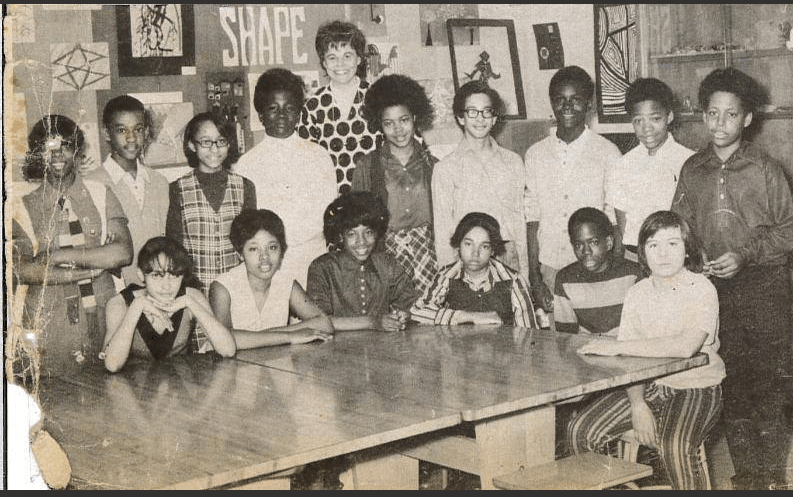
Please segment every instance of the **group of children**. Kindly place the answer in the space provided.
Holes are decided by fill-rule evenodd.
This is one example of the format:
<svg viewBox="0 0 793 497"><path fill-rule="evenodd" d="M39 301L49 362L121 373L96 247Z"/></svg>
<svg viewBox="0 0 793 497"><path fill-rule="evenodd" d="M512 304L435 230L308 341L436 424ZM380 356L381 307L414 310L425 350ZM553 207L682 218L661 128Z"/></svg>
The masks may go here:
<svg viewBox="0 0 793 497"><path fill-rule="evenodd" d="M157 359L191 351L233 356L239 349L327 340L343 330L403 331L410 321L429 324L503 324L536 328L535 306L553 313L553 330L593 335L580 354L687 357L704 351L708 365L582 400L565 418L567 451L599 450L608 440L632 427L641 443L658 449L674 489L702 489L706 484L696 449L724 411L727 438L736 469L735 488L760 488L783 481L787 426L782 411L791 401L791 283L788 262L793 245L793 200L780 164L742 136L758 112L753 79L732 68L714 71L701 84L699 98L711 142L697 153L678 144L668 130L674 119L674 97L666 84L650 77L635 81L625 97L639 145L625 154L585 125L595 86L585 71L574 65L559 70L550 81L549 98L558 124L553 134L529 148L524 158L500 146L492 135L504 108L498 93L479 80L466 83L456 93L452 109L464 136L455 151L438 162L420 136L432 123L433 108L420 84L405 75L387 75L370 86L359 76L366 40L354 25L335 20L320 27L316 40L318 56L331 82L306 100L301 79L286 69L269 69L258 79L252 101L267 136L239 158L233 130L211 113L197 114L185 128L183 148L192 171L171 183L140 161L150 130L144 105L130 96L115 97L104 108L102 133L112 151L100 168L88 170L78 160L86 138L75 122L61 115L46 115L29 133L28 166L43 170L41 186L17 202L13 225L14 290L23 331L38 330L33 339L19 341L15 373L58 369L99 356L109 371L119 371L132 354Z"/></svg>

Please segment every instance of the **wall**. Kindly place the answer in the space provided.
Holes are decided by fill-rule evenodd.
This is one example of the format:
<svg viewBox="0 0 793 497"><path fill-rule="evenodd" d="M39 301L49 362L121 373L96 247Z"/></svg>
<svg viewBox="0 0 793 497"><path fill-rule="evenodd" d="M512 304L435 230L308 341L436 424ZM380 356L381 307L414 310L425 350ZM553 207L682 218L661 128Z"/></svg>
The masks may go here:
<svg viewBox="0 0 793 497"><path fill-rule="evenodd" d="M213 71L254 78L269 66L256 60L236 67L223 67L223 56L241 49L232 46L231 37L223 30L230 26L236 37L241 37L239 19L224 26L219 17L219 5L198 5L194 6L196 66L182 75L119 77L116 5L67 6L11 5L8 12L21 21L12 30L10 18L5 19L7 39L13 41L6 44L5 100L7 112L6 156L10 162L10 174L14 181L21 181L20 166L24 157L26 132L44 113L62 113L75 119L90 134L95 145L90 153L98 162L108 152L99 132L100 110L108 99L123 93L181 92L182 102L192 102L194 112L207 111L206 78ZM274 10L304 6L303 15L292 28L302 29L301 36L283 39L284 45L294 40L297 52L306 54L302 61L291 60L285 54L283 64L293 70L319 70L313 44L317 24L327 19L342 18L353 20L364 30L370 43L395 44L399 47L399 71L425 83L451 77L451 66L448 45L422 46L420 28L420 10L417 4L376 4L383 13L386 22L378 24L371 21L368 4L298 4L280 7L269 5L237 5L235 11L254 15L249 21L252 38L260 37L264 30L278 31ZM532 23L558 22L564 49L565 63L580 65L594 77L593 12L591 4L550 5L481 4L477 6L479 19L514 19L527 114L526 121L508 121L498 138L504 145L522 154L529 145L550 132L552 112L547 97L547 89L553 70L539 70ZM65 88L54 80L51 47L60 43L106 44L109 76L106 81L80 90ZM459 140L459 128L449 119L426 134L427 141L434 145L450 147ZM599 125L594 114L590 124L599 132L631 132L627 125ZM185 170L184 163L163 164L163 172L172 180ZM262 130L247 130L254 143L261 138ZM246 84L246 96L251 88Z"/></svg>

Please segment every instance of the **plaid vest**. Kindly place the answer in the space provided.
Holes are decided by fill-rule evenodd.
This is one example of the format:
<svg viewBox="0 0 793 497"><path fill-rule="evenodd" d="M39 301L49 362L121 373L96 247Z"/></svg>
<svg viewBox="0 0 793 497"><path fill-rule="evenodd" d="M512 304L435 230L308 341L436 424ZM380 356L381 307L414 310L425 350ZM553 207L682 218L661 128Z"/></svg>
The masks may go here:
<svg viewBox="0 0 793 497"><path fill-rule="evenodd" d="M232 220L242 211L244 194L243 178L237 174L229 172L223 202L217 212L210 206L194 172L177 180L180 203L182 207L182 221L183 244L190 255L194 265L194 273L201 282L203 292L207 294L210 283L219 275L231 269L240 263L237 252L232 245L229 237Z"/></svg>

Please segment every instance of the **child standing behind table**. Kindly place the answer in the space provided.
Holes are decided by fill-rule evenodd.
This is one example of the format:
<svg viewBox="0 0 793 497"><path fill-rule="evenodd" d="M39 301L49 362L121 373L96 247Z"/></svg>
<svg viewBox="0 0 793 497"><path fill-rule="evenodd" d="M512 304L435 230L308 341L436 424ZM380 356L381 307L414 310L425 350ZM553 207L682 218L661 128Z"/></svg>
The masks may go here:
<svg viewBox="0 0 793 497"><path fill-rule="evenodd" d="M383 203L371 192L350 192L339 197L328 206L324 215L324 233L326 241L338 248L315 259L309 267L307 292L325 314L330 315L335 331L352 330L370 330L391 331L404 330L410 317L409 309L418 295L408 274L390 254L376 249L379 240L387 230L389 214Z"/></svg>
<svg viewBox="0 0 793 497"><path fill-rule="evenodd" d="M756 118L762 92L759 84L741 71L729 67L711 72L701 83L698 98L711 142L685 162L671 207L693 225L704 244L705 262L704 274L708 275L718 291L721 349L727 373L724 385L726 436L736 473L733 482L734 489L767 489L774 485L784 485L793 427L785 425L784 408L793 401L793 299L788 261L793 249L793 200L781 164L762 149L744 138L744 131Z"/></svg>
<svg viewBox="0 0 793 497"><path fill-rule="evenodd" d="M325 149L315 143L302 139L294 132L304 100L304 92L302 79L290 71L282 68L273 68L263 73L259 78L255 87L253 101L258 117L265 129L265 136L258 144L242 156L232 169L254 183L257 195L257 208L273 211L283 220L290 249L289 254L284 257L282 271L305 287L306 270L311 261L326 251L322 233L322 217L325 206L336 197L336 184L331 159Z"/></svg>
<svg viewBox="0 0 793 497"><path fill-rule="evenodd" d="M142 102L128 95L120 95L108 101L103 110L103 136L110 146L111 151L101 166L92 171L83 173L86 179L98 181L108 186L116 196L124 209L132 239L135 258L145 242L151 238L164 235L168 208L168 180L158 172L146 166L141 162L140 157L144 152L150 132L149 121L146 110ZM137 263L134 259L131 265L122 268L123 287L133 283L141 285L143 281L138 279Z"/></svg>
<svg viewBox="0 0 793 497"><path fill-rule="evenodd" d="M436 251L439 265L446 265L455 261L457 255L448 242L458 223L468 212L482 212L490 215L497 220L506 242L503 253L498 256L500 261L527 278L528 272L526 225L522 208L525 185L525 178L522 159L517 154L500 146L492 136L492 132L504 110L503 101L497 92L482 82L472 81L463 85L455 94L453 108L456 121L463 131L463 138L455 150L436 164L432 180L432 190Z"/></svg>
<svg viewBox="0 0 793 497"><path fill-rule="evenodd" d="M350 190L356 161L376 147L378 135L362 116L361 111L369 84L361 77L364 73L366 42L365 36L355 24L337 20L320 25L315 38L315 47L322 67L330 80L328 85L320 87L306 102L302 110L298 132L299 136L319 144L327 150L332 159L335 170L338 193L342 194Z"/></svg>
<svg viewBox="0 0 793 497"><path fill-rule="evenodd" d="M505 242L501 235L498 222L490 215L473 211L462 218L451 237L450 244L457 251L458 260L441 268L434 280L412 307L411 313L415 321L426 324L448 324L453 325L465 323L486 324L502 324L533 328L538 328L534 315L533 306L525 278L495 258L503 254Z"/></svg>
<svg viewBox="0 0 793 497"><path fill-rule="evenodd" d="M194 170L171 183L169 189L169 207L166 225L166 235L182 244L189 254L193 262L194 273L200 282L202 291L207 295L210 283L219 275L240 264L239 255L231 243L229 236L232 220L244 209L256 209L256 194L254 184L248 179L228 170L238 156L235 134L213 113L202 113L193 117L185 127L183 148L189 164ZM199 353L208 350L206 336L200 328L196 333L194 346Z"/></svg>
<svg viewBox="0 0 793 497"><path fill-rule="evenodd" d="M640 144L618 159L612 167L610 180L606 182L605 202L614 208L618 231L615 235L615 257L623 255L633 261L637 261L637 247L638 231L644 219L655 211L669 209L683 163L695 152L678 143L669 131L674 121L674 96L670 88L662 81L652 78L640 78L633 82L626 91L625 108L629 111L633 128Z"/></svg>
<svg viewBox="0 0 793 497"><path fill-rule="evenodd" d="M561 269L556 277L554 292L554 312L555 330L559 332L616 336L619 326L623 302L628 289L644 276L644 271L638 263L613 255L614 244L613 226L604 211L590 207L584 207L574 212L568 222L568 233L577 261Z"/></svg>
<svg viewBox="0 0 793 497"><path fill-rule="evenodd" d="M430 125L433 117L433 107L420 84L408 77L401 75L387 75L375 82L366 94L364 113L371 126L382 132L385 138L381 146L361 158L356 164L352 185L353 190L373 191L386 205L390 214L389 224L383 240L385 250L394 256L411 276L417 291L422 292L431 281L437 270L437 262L433 232L431 185L433 166L437 161L416 137L422 130Z"/></svg>

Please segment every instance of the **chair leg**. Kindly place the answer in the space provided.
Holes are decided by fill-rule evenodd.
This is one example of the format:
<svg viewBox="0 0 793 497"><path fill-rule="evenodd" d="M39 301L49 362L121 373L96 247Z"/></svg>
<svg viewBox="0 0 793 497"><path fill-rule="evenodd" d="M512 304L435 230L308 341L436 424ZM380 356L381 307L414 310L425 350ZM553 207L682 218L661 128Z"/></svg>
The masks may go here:
<svg viewBox="0 0 793 497"><path fill-rule="evenodd" d="M625 460L633 462L637 462L639 446L640 445L633 436L633 431L628 431L621 436L618 445L617 452L619 456ZM706 482L706 490L712 490L704 442L698 447L697 454L702 465Z"/></svg>

